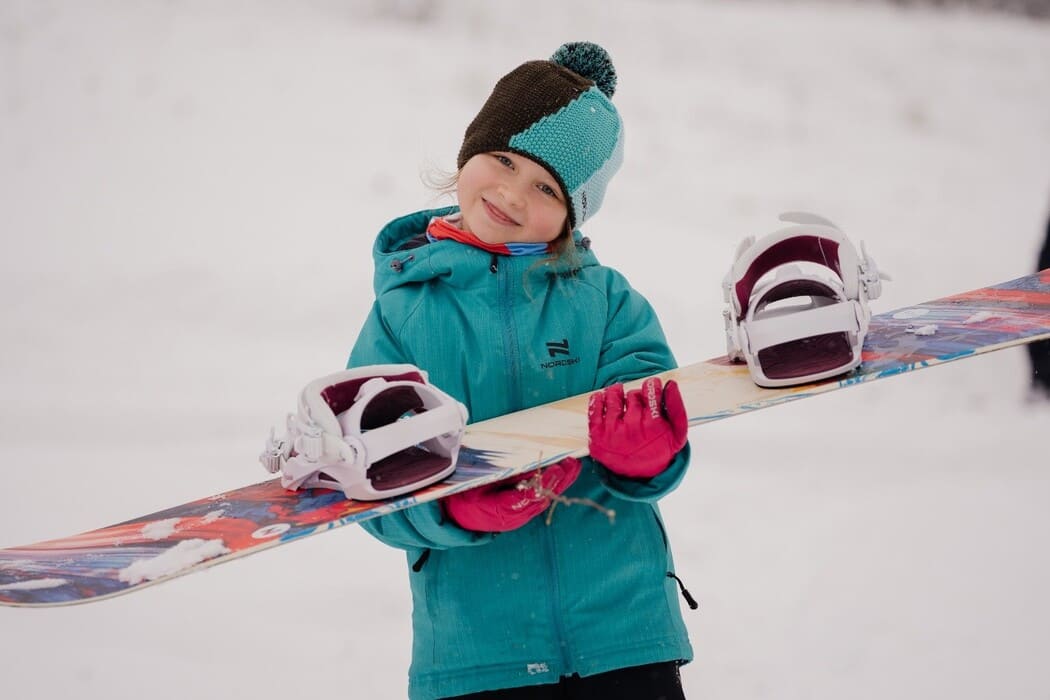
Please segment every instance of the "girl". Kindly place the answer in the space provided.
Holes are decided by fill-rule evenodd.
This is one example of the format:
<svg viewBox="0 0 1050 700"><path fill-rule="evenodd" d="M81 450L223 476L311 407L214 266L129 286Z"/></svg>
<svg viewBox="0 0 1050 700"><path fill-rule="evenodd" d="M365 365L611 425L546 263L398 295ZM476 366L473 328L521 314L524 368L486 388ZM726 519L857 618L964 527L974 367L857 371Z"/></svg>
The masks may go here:
<svg viewBox="0 0 1050 700"><path fill-rule="evenodd" d="M623 125L611 100L617 78L606 51L591 43L562 46L550 60L526 62L502 78L466 132L458 158L457 207L411 214L386 225L374 246L377 298L354 347L348 366L410 362L428 371L431 382L467 405L473 422L596 389L589 406L590 458L553 464L525 488L528 475L365 522L362 526L383 542L407 550L413 604L413 656L408 695L414 700L445 698L683 698L678 667L693 656L678 605L678 582L656 501L678 486L688 464L687 419L675 382L650 381L626 394L621 383L675 367L655 312L618 272L600 265L577 227L599 211L608 182L622 161ZM587 507L560 508L548 518L538 517L561 492L615 510L615 521Z"/></svg>

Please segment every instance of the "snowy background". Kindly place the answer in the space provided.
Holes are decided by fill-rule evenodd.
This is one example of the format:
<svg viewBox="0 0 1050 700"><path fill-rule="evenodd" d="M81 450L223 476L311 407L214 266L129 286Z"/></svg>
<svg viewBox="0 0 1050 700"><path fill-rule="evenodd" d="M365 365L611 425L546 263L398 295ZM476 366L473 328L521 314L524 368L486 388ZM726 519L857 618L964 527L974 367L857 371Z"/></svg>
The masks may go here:
<svg viewBox="0 0 1050 700"><path fill-rule="evenodd" d="M445 202L422 186L419 173L452 168L463 130L498 77L523 60L548 56L564 40L588 39L606 45L620 70L619 105L629 130L626 163L588 232L602 261L619 268L655 303L682 364L722 353L720 282L740 237L774 229L781 210L811 209L836 221L896 277L876 306L877 312L1019 276L1032 270L1050 204L1050 23L1009 16L861 4L661 1L581 2L275 2L0 0L0 445L0 547L91 529L262 478L256 457L271 423L280 422L305 382L341 367L371 301L371 242L380 225L399 214ZM1027 356L1013 350L693 430L696 457L688 480L664 504L681 576L702 605L686 616L698 659L683 670L690 698L1046 698L1050 692L1050 481L1046 443L1050 406L1026 402ZM408 587L402 555L350 527L109 602L52 610L0 609L0 693L6 698L404 697L410 643Z"/></svg>

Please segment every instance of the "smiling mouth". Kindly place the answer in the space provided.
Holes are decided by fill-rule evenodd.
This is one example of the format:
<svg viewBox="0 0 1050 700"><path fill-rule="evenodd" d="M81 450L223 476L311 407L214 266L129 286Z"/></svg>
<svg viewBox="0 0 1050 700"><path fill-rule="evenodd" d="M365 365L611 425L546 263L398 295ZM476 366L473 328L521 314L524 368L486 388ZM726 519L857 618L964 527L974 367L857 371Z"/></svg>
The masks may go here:
<svg viewBox="0 0 1050 700"><path fill-rule="evenodd" d="M511 226L517 226L518 222L508 216L501 210L483 198L482 200L486 211L491 219L500 224Z"/></svg>

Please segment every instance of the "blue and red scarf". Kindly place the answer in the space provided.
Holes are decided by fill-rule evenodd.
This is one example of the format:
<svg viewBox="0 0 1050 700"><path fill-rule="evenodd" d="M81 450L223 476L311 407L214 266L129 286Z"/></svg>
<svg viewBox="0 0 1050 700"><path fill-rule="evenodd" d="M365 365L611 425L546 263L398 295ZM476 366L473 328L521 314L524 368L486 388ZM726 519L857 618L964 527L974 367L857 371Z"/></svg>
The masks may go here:
<svg viewBox="0 0 1050 700"><path fill-rule="evenodd" d="M431 242L449 239L475 247L493 253L512 256L527 255L539 255L551 252L550 243L516 243L494 244L485 242L472 233L459 228L456 224L461 221L461 217L455 216L445 218L437 217L432 219L426 231L427 239Z"/></svg>

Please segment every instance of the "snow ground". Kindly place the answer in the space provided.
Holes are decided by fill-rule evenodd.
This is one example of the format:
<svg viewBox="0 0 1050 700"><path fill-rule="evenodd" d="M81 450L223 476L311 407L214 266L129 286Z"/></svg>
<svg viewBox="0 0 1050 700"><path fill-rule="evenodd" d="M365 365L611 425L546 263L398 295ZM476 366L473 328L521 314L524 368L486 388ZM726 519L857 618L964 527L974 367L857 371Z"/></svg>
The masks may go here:
<svg viewBox="0 0 1050 700"><path fill-rule="evenodd" d="M999 16L852 4L624 0L613 14L598 0L518 4L473 2L92 2L0 0L0 339L0 437L7 452L0 495L0 547L100 526L264 477L254 459L271 424L281 419L304 382L341 367L370 303L370 240L386 219L440 201L419 183L420 170L451 167L464 128L497 78L522 60L545 56L566 39L604 43L620 69L618 103L628 127L627 161L588 232L602 261L620 268L656 304L681 363L721 353L720 281L740 236L770 231L780 210L811 209L836 220L894 275L877 311L1023 275L1032 268L1050 202L1050 24ZM1045 436L1050 408L1024 402L1027 365L1023 351L1005 352L693 430L696 460L689 479L664 505L681 575L702 606L686 615L698 658L683 675L692 698L1044 698L1050 690L1050 508ZM0 610L0 665L4 698L167 698L319 694L403 698L409 649L408 594L401 556L351 527L101 604L54 610Z"/></svg>

